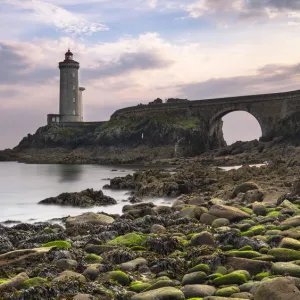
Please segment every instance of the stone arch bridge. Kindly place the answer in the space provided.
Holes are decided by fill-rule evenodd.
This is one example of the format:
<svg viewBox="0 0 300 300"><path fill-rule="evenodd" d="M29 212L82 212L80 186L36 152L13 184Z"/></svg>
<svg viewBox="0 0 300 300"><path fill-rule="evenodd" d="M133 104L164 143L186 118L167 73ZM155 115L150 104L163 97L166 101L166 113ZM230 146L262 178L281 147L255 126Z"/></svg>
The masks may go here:
<svg viewBox="0 0 300 300"><path fill-rule="evenodd" d="M160 114L177 117L175 116L197 117L199 120L199 125L197 130L199 141L205 141L207 149L217 148L224 144L222 129L222 117L231 112L236 111L246 111L255 117L261 126L262 134L261 140L269 140L281 134L277 130L277 123L288 118L296 112L300 112L300 90L288 92L234 97L198 100L175 103L167 103L147 105L140 105L132 107L128 107L117 111L112 115L111 119L128 118L137 116L156 116Z"/></svg>

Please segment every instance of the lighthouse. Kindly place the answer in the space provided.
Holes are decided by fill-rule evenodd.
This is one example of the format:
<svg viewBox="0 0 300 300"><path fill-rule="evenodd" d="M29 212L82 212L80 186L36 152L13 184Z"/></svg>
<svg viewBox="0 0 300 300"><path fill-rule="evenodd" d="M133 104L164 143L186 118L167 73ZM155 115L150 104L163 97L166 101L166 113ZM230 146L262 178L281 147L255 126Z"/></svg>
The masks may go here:
<svg viewBox="0 0 300 300"><path fill-rule="evenodd" d="M59 106L59 114L49 114L47 120L47 124L60 123L66 123L83 122L83 111L82 94L85 88L79 86L79 70L80 66L78 62L73 59L73 53L69 50L65 53L65 57L64 61L59 62L60 76Z"/></svg>
<svg viewBox="0 0 300 300"><path fill-rule="evenodd" d="M65 54L65 60L59 63L60 75L60 93L59 106L60 122L83 122L82 105L82 94L83 88L79 88L79 80L78 73L80 67L79 62L73 60L73 54L69 49Z"/></svg>

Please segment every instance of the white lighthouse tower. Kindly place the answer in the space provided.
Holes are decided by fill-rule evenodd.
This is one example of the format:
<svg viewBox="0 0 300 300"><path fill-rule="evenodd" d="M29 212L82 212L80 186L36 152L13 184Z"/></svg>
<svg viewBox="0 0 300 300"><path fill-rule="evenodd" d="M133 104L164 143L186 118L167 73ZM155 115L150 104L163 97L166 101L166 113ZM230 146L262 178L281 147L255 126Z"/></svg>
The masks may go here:
<svg viewBox="0 0 300 300"><path fill-rule="evenodd" d="M83 122L83 113L82 92L86 89L83 87L79 87L79 82L78 71L80 67L78 62L73 59L73 54L69 49L65 54L65 61L59 62L60 76L60 86L59 109L59 114L47 114L47 125L60 123L64 124L69 123Z"/></svg>
<svg viewBox="0 0 300 300"><path fill-rule="evenodd" d="M65 60L59 63L60 75L60 101L59 108L60 122L83 122L82 97L82 92L84 88L79 87L78 71L80 67L77 61L73 60L73 54L69 49L65 54Z"/></svg>

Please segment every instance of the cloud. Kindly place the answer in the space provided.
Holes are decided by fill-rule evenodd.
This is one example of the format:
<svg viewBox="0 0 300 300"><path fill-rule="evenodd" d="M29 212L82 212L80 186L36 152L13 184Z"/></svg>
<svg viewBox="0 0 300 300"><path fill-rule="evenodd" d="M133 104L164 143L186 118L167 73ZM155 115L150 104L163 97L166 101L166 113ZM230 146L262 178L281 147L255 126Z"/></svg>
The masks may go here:
<svg viewBox="0 0 300 300"><path fill-rule="evenodd" d="M218 22L226 21L229 22L233 22L237 19L242 20L249 20L256 21L260 19L264 19L287 18L296 19L300 18L299 10L300 12L300 2L297 0L227 0L198 0L183 6L191 18L211 18Z"/></svg>
<svg viewBox="0 0 300 300"><path fill-rule="evenodd" d="M165 68L169 66L173 63L170 59L166 59L157 53L153 52L137 52L133 53L125 53L120 56L116 61L111 61L107 62L103 61L98 61L95 68L89 70L85 76L86 80L113 76L119 76L131 72L136 71L151 70L156 69Z"/></svg>
<svg viewBox="0 0 300 300"><path fill-rule="evenodd" d="M108 30L108 28L106 25L96 22L91 22L87 20L82 16L71 12L63 8L44 1L34 0L29 1L27 0L4 0L8 3L14 6L19 9L23 9L25 13L28 11L32 13L39 22L51 25L62 31L66 33L77 35L90 35L97 32Z"/></svg>
<svg viewBox="0 0 300 300"><path fill-rule="evenodd" d="M35 68L31 63L26 55L22 53L22 49L13 44L0 42L0 66L1 64L0 73L0 83L14 85L20 83L33 83L37 84L49 80L55 76L54 70L51 68L42 68L44 67Z"/></svg>
<svg viewBox="0 0 300 300"><path fill-rule="evenodd" d="M226 78L211 79L201 82L196 82L177 86L179 95L195 100L200 99L246 95L265 93L284 92L284 91L295 90L299 88L300 80L300 64L287 65L289 66L281 65L267 65L258 69L256 75L241 76L237 76Z"/></svg>

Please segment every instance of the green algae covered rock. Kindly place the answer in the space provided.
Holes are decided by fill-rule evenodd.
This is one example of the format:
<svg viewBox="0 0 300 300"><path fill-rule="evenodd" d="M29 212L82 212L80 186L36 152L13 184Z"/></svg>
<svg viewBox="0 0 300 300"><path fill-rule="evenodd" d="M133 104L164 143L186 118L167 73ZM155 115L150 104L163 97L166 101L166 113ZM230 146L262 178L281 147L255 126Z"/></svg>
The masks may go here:
<svg viewBox="0 0 300 300"><path fill-rule="evenodd" d="M127 274L121 271L112 271L107 273L107 278L115 281L124 286L129 285L130 280Z"/></svg>
<svg viewBox="0 0 300 300"><path fill-rule="evenodd" d="M211 269L209 265L205 264L199 264L195 266L188 270L187 273L190 273L200 271L205 272L206 274L210 273Z"/></svg>
<svg viewBox="0 0 300 300"><path fill-rule="evenodd" d="M264 226L262 225L257 225L252 227L248 230L247 231L242 233L242 236L252 237L253 236L260 235L264 233L266 231Z"/></svg>
<svg viewBox="0 0 300 300"><path fill-rule="evenodd" d="M230 273L231 274L241 274L245 275L246 279L249 280L251 279L251 276L249 272L245 270L237 270Z"/></svg>
<svg viewBox="0 0 300 300"><path fill-rule="evenodd" d="M151 284L149 283L145 283L141 281L135 281L131 283L130 286L129 290L134 292L139 293L145 290L150 287L151 287Z"/></svg>
<svg viewBox="0 0 300 300"><path fill-rule="evenodd" d="M217 290L215 294L216 296L229 297L233 294L235 293L239 293L240 291L241 290L237 287L235 286L232 286L228 287L222 288L218 290Z"/></svg>
<svg viewBox="0 0 300 300"><path fill-rule="evenodd" d="M91 253L87 255L86 258L87 263L91 264L100 263L104 260L103 259L101 256L94 254Z"/></svg>
<svg viewBox="0 0 300 300"><path fill-rule="evenodd" d="M299 241L295 239L286 237L286 238L283 239L279 245L280 248L286 248L290 249L299 250L300 248L300 241Z"/></svg>
<svg viewBox="0 0 300 300"><path fill-rule="evenodd" d="M145 290L146 291L154 290L159 288L166 287L174 287L175 285L175 284L172 280L168 279L162 279L158 280Z"/></svg>
<svg viewBox="0 0 300 300"><path fill-rule="evenodd" d="M107 242L108 245L131 246L135 245L138 246L142 245L145 241L146 241L147 237L146 235L136 233L132 232L134 233L129 233L125 235L120 236L114 239Z"/></svg>
<svg viewBox="0 0 300 300"><path fill-rule="evenodd" d="M32 278L25 280L22 286L23 288L27 289L34 286L43 286L48 285L48 280L44 278L39 277L36 277Z"/></svg>
<svg viewBox="0 0 300 300"><path fill-rule="evenodd" d="M276 262L278 263L274 263L271 270L274 275L289 275L295 277L300 278L300 266L297 265L293 263L285 262Z"/></svg>
<svg viewBox="0 0 300 300"><path fill-rule="evenodd" d="M229 273L231 274L224 275L213 280L213 284L219 286L223 285L227 285L238 284L239 285L247 282L247 279L245 275L243 274L235 274Z"/></svg>
<svg viewBox="0 0 300 300"><path fill-rule="evenodd" d="M270 250L269 249L268 255L270 255L274 256L277 261L281 261L285 262L288 261L299 260L300 258L300 251L292 250L294 249L278 248L274 248Z"/></svg>
<svg viewBox="0 0 300 300"><path fill-rule="evenodd" d="M250 259L260 257L262 254L258 252L254 251L244 251L234 250L230 250L225 253L231 256L243 258L247 258Z"/></svg>
<svg viewBox="0 0 300 300"><path fill-rule="evenodd" d="M197 284L201 284L205 282L207 275L207 274L201 271L197 272L195 272L184 275L183 279L182 280L182 285Z"/></svg>
<svg viewBox="0 0 300 300"><path fill-rule="evenodd" d="M171 300L169 299L176 300L184 300L186 299L182 291L179 290L173 287L164 287L158 289L140 293L141 294L135 295L130 299L133 300Z"/></svg>
<svg viewBox="0 0 300 300"><path fill-rule="evenodd" d="M261 280L270 276L271 274L268 272L262 272L257 274L256 274L254 278L254 280L260 281Z"/></svg>
<svg viewBox="0 0 300 300"><path fill-rule="evenodd" d="M43 244L42 247L56 247L61 249L66 248L66 249L71 248L71 244L69 242L61 240L56 240L58 241L53 241Z"/></svg>
<svg viewBox="0 0 300 300"><path fill-rule="evenodd" d="M230 221L228 219L224 218L219 218L215 220L214 220L212 224L213 229L214 228L217 228L230 225Z"/></svg>

